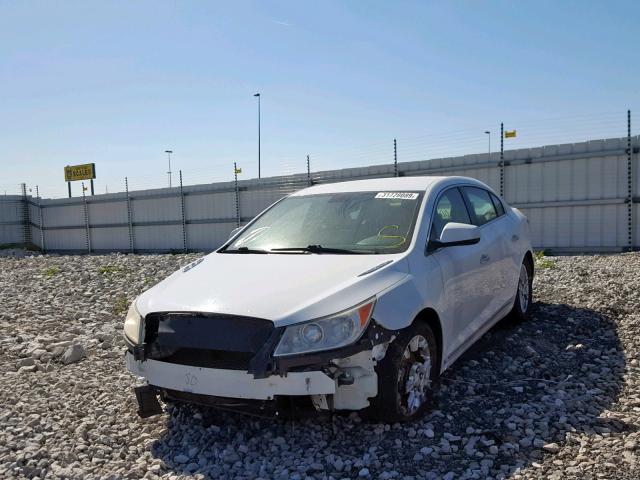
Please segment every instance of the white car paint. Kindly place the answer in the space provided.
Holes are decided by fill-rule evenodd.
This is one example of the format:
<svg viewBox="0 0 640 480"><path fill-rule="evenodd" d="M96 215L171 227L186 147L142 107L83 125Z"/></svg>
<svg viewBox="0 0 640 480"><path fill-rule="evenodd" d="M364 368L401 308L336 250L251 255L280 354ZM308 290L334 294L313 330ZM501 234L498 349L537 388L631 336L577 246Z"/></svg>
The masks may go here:
<svg viewBox="0 0 640 480"><path fill-rule="evenodd" d="M424 191L415 229L407 251L397 254L375 255L333 255L323 254L287 255L229 254L213 252L191 268L179 270L137 298L136 306L142 317L154 312L209 312L254 317L272 321L278 328L341 312L371 297L377 298L372 317L381 326L392 331L408 327L423 310L431 309L437 313L442 331L442 372L476 340L510 310L516 296L518 274L525 255L532 250L529 238L528 222L522 214L504 203L505 214L479 227L480 240L477 244L444 248L431 252L426 251L436 202L442 193L453 186L476 186L495 193L480 181L464 177L404 177L354 181L315 186L296 192L292 196L342 192L391 192ZM154 376L147 378L150 384L186 391L182 376L167 368L167 380L162 380L161 365L154 365ZM246 373L236 372L237 379L243 398L264 398L263 383L247 380ZM144 377L143 363L130 358L129 370ZM228 389L221 394L212 383L206 394L217 395L230 394ZM343 408L359 409L367 404L343 402ZM244 230L251 227L251 223L231 237L230 242ZM278 377L277 384L295 380ZM340 389L336 380L334 395L340 396ZM368 380L376 372L368 372Z"/></svg>
<svg viewBox="0 0 640 480"><path fill-rule="evenodd" d="M322 372L290 372L286 377L274 376L262 379L254 379L253 375L235 370L204 368L172 364L150 359L143 362L136 362L130 354L126 358L128 369L138 376L146 378L148 382L159 387L174 388L179 384L182 391L191 393L222 396L237 398L271 400L276 395L309 395L334 394L336 389L335 381Z"/></svg>
<svg viewBox="0 0 640 480"><path fill-rule="evenodd" d="M139 312L144 316L152 312L211 312L247 316L272 320L278 327L336 313L379 293L408 275L409 271L406 260L396 255L241 255L213 253L204 258L203 262L186 272L180 270L141 295L136 304ZM394 261L374 273L360 277L359 275L389 260Z"/></svg>

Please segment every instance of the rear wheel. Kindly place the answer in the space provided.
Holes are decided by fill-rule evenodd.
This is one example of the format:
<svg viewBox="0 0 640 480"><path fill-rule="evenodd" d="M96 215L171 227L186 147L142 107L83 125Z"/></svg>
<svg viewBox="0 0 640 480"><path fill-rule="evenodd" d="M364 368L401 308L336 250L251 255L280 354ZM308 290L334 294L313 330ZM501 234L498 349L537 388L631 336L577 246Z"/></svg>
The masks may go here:
<svg viewBox="0 0 640 480"><path fill-rule="evenodd" d="M439 354L435 337L431 329L426 323L418 322L401 332L398 337L390 345L383 360L379 364L377 369L378 377L378 394L372 401L370 412L376 419L389 422L414 420L422 416L430 406L432 395L432 389L439 375Z"/></svg>
<svg viewBox="0 0 640 480"><path fill-rule="evenodd" d="M515 301L511 313L512 318L519 321L524 321L529 318L532 306L533 292L533 274L532 269L528 261L525 260L521 265L518 280L518 286Z"/></svg>

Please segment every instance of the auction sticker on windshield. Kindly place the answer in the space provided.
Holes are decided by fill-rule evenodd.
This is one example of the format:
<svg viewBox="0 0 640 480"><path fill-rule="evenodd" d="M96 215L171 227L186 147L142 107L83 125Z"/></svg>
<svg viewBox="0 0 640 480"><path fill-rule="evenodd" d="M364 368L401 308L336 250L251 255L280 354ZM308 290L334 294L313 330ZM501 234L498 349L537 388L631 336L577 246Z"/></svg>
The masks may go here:
<svg viewBox="0 0 640 480"><path fill-rule="evenodd" d="M404 192L380 192L376 194L375 198L392 199L399 199L414 200L418 198L418 193Z"/></svg>

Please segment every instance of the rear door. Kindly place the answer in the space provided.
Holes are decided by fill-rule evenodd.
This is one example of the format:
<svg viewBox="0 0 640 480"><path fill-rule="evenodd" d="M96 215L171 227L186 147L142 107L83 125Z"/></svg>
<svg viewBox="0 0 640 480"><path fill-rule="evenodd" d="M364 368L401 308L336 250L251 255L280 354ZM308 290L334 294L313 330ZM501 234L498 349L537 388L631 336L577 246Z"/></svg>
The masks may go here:
<svg viewBox="0 0 640 480"><path fill-rule="evenodd" d="M511 257L505 233L509 231L503 209L499 212L488 190L473 186L465 186L461 189L468 207L472 223L478 226L481 232L482 255L480 260L485 267L483 271L484 278L479 279L478 292L482 299L483 310L474 322L473 329L481 329L485 322L495 316L510 300L512 293L507 284L511 267Z"/></svg>
<svg viewBox="0 0 640 480"><path fill-rule="evenodd" d="M491 197L496 208L497 213L500 220L497 225L500 231L501 240L504 244L505 252L505 257L503 266L505 286L504 297L505 302L508 300L513 301L515 298L520 269L523 258L522 247L521 249L522 241L519 234L516 220L511 216L507 214L504 204L501 199L494 194L490 192Z"/></svg>

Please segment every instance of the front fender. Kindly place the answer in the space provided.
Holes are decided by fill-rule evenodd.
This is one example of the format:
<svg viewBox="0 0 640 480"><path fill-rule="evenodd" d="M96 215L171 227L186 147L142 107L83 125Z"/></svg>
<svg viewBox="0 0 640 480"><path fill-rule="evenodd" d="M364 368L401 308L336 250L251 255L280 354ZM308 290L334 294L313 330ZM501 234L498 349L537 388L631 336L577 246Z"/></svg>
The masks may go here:
<svg viewBox="0 0 640 480"><path fill-rule="evenodd" d="M408 275L399 282L379 293L373 316L378 323L385 328L392 330L397 330L407 327L412 324L415 318L426 308L431 308L440 313L443 284L440 269L433 258L427 257L425 270L416 274L412 273Z"/></svg>
<svg viewBox="0 0 640 480"><path fill-rule="evenodd" d="M430 255L425 257L421 255L413 265L412 272L401 281L389 288L379 293L373 317L379 325L390 330L399 330L410 326L425 309L431 309L437 314L442 335L442 354L444 359L450 347L448 339L452 336L452 321L446 316L447 309L443 302L443 281L440 267L435 257Z"/></svg>
<svg viewBox="0 0 640 480"><path fill-rule="evenodd" d="M378 323L385 328L391 330L398 330L409 326L417 315L422 309L424 300L423 296L417 287L413 277L409 275L402 280L391 287L379 293L373 316Z"/></svg>

